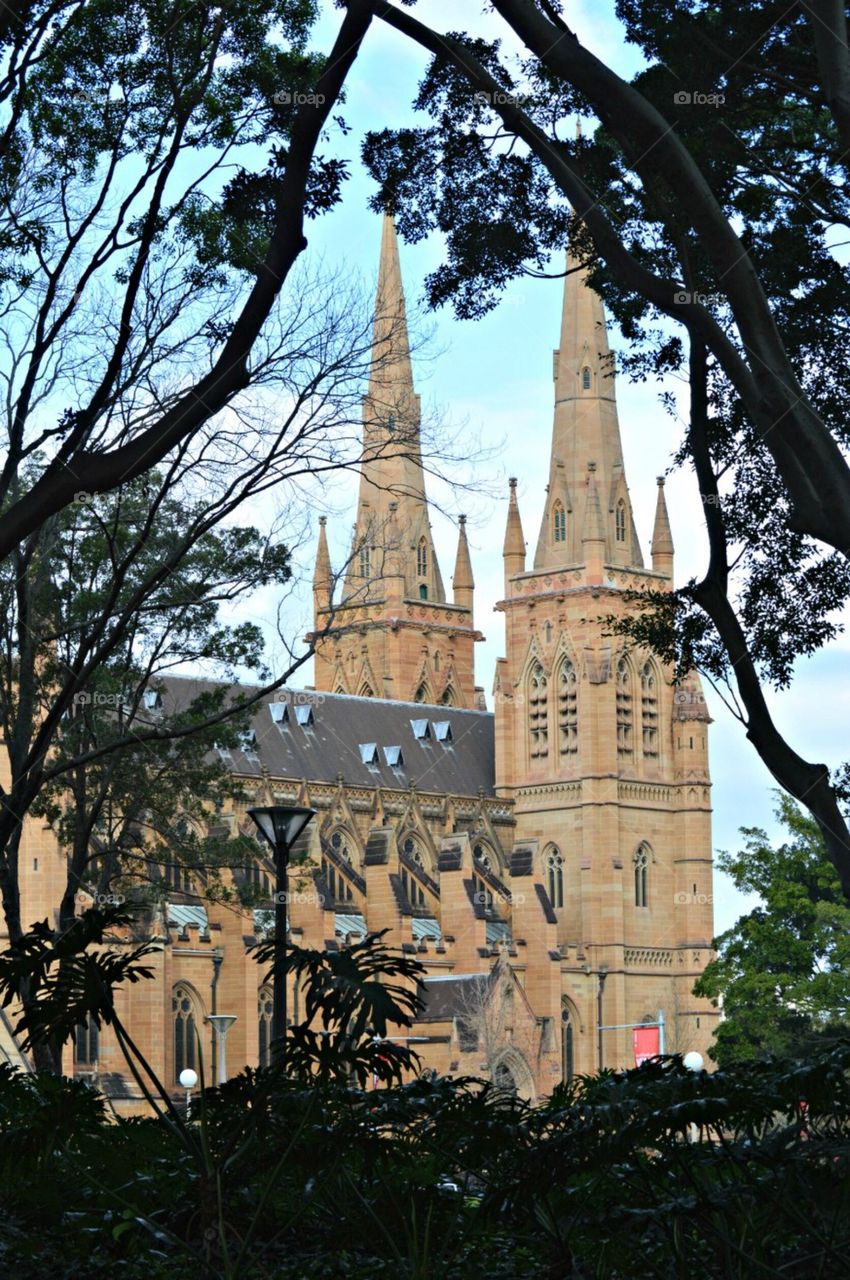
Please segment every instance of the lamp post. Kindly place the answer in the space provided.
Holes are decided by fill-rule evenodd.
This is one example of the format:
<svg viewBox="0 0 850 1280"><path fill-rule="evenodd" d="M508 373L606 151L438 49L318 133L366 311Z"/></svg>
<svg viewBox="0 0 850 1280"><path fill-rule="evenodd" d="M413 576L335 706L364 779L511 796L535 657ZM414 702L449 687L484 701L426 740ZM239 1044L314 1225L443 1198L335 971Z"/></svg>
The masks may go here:
<svg viewBox="0 0 850 1280"><path fill-rule="evenodd" d="M682 1060L683 1066L695 1076L699 1076L703 1072L705 1064L703 1057L698 1051L690 1051L684 1055ZM700 1129L694 1122L689 1125L688 1139L691 1144L699 1141Z"/></svg>
<svg viewBox="0 0 850 1280"><path fill-rule="evenodd" d="M287 996L286 991L286 951L288 936L288 864L291 847L316 813L314 809L301 806L270 806L248 810L260 833L273 849L276 875L275 910L275 951L273 964L272 1059L281 1065L285 1064L285 1048Z"/></svg>
<svg viewBox="0 0 850 1280"><path fill-rule="evenodd" d="M189 1120L191 1111L191 1092L198 1082L198 1075L192 1068L186 1068L179 1074L179 1082L181 1086L186 1089L186 1119Z"/></svg>
<svg viewBox="0 0 850 1280"><path fill-rule="evenodd" d="M217 1043L217 1082L220 1086L225 1083L227 1078L226 1061L226 1037L228 1032L237 1019L236 1015L210 1014L206 1020L213 1026Z"/></svg>

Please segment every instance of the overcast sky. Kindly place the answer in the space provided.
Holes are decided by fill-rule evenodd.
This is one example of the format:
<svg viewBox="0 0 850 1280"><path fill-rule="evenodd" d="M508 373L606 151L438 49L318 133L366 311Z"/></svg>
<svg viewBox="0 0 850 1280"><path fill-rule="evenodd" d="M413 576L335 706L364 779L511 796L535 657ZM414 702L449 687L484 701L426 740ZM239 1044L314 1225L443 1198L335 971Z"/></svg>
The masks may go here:
<svg viewBox="0 0 850 1280"><path fill-rule="evenodd" d="M524 531L533 555L547 480L552 421L552 352L558 341L562 282L521 279L507 290L499 307L482 321L460 323L446 310L433 317L432 358L416 367L417 390L458 430L480 438L494 453L475 468L480 494L454 494L444 485L432 483L430 494L447 512L466 512L476 585L476 620L487 641L477 646L477 681L490 694L495 660L503 651L503 623L492 607L502 595L502 544L509 475L516 475ZM376 22L349 78L344 114L353 132L337 146L351 158L352 179L344 187L342 204L308 228L307 261L359 275L367 289L375 288L381 219L369 212L366 202L373 189L358 159L364 131L414 121L410 105L426 62L417 49ZM715 849L737 847L740 826L764 826L774 834L772 780L747 742L742 728L708 690L709 707L715 720L710 736ZM842 756L849 701L845 681L847 641L842 639L830 652L801 665L793 689L772 701L780 724L800 752L834 765ZM644 553L648 558L657 476L666 471L681 428L659 405L660 384L630 384L621 378L618 385L619 412L628 481ZM689 473L673 473L666 486L676 551L676 581L681 583L704 568L707 541L696 483ZM610 4L571 4L570 17L581 38L625 75L637 68L636 52L625 46ZM437 236L412 246L401 243L401 261L409 307L421 300L424 277L441 261L442 245ZM355 487L349 478L333 491L328 532L333 560L338 565L347 554L355 505ZM715 875L715 921L717 932L729 926L748 903L723 877ZM450 580L456 546L456 527L446 515L434 511L433 530L445 582ZM416 12L437 29L457 28L459 5L423 0ZM310 624L311 549L302 559L306 581L288 608L293 627ZM495 31L498 19L481 17L476 3L468 9L478 32ZM329 7L319 32L323 41L336 30L340 14ZM612 346L622 346L622 337L613 330Z"/></svg>

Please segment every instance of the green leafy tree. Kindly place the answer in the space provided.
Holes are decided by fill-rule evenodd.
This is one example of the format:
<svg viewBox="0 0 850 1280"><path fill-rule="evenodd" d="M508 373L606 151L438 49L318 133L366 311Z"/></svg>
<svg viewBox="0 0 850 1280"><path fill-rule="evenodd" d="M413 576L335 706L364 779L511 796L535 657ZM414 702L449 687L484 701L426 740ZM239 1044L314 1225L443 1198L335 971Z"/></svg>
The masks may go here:
<svg viewBox="0 0 850 1280"><path fill-rule="evenodd" d="M773 720L764 687L789 685L796 656L813 654L836 635L838 611L850 594L850 503L847 273L838 250L848 225L848 113L850 70L846 13L840 5L677 1L664 7L632 0L616 5L624 37L639 46L645 67L628 82L585 46L551 0L494 0L487 33L470 14L459 32L437 31L396 3L373 3L374 15L433 55L416 99L423 123L371 133L363 155L380 188L374 203L393 206L401 233L414 241L436 228L446 237L446 254L427 284L433 306L451 302L461 316L478 316L494 305L504 284L521 273L540 275L567 239L635 347L625 366L637 378L677 372L690 382L691 407L677 460L693 468L704 506L710 553L705 573L672 596L646 598L646 615L626 634L676 659L681 670L697 666L721 689L774 778L817 818L830 856L850 896L850 833L842 807L848 793L842 774L801 756ZM575 116L594 123L576 138Z"/></svg>
<svg viewBox="0 0 850 1280"><path fill-rule="evenodd" d="M822 1041L850 1035L850 911L816 823L787 797L780 796L777 811L790 839L775 848L761 829L741 829L746 842L740 851L720 854L719 866L742 892L758 894L762 901L715 941L717 953L696 984L695 993L722 1001L723 1015L711 1054L723 1066L754 1060L769 1054L804 1058Z"/></svg>
<svg viewBox="0 0 850 1280"><path fill-rule="evenodd" d="M371 16L356 8L343 17L337 40L325 56L308 48L318 8L314 0L237 0L201 5L182 0L30 0L0 22L0 305L4 342L4 459L0 474L0 556L16 550L79 493L104 493L178 454L229 406L245 407L245 393L268 369L268 345L279 294L305 245L305 220L329 210L338 199L346 167L333 153L334 110Z"/></svg>
<svg viewBox="0 0 850 1280"><path fill-rule="evenodd" d="M205 499L165 488L154 472L109 495L72 506L51 522L26 570L16 578L13 559L0 563L0 600L2 604L0 693L8 771L0 849L0 883L9 938L16 943L32 922L21 919L18 851L23 818L29 814L48 819L68 860L64 891L56 906L59 936L70 930L84 901L154 895L163 862L183 869L178 883L201 895L223 891L220 867L256 858L254 843L208 830L216 808L234 789L229 766L214 749L239 745L251 697L232 690L239 674L251 673L261 691L273 680L264 660L262 631L253 623L223 624L218 611L242 594L288 581L289 550L249 526L216 526L217 510ZM186 666L219 682L163 682L164 676ZM9 821L10 810L21 815L18 825Z"/></svg>

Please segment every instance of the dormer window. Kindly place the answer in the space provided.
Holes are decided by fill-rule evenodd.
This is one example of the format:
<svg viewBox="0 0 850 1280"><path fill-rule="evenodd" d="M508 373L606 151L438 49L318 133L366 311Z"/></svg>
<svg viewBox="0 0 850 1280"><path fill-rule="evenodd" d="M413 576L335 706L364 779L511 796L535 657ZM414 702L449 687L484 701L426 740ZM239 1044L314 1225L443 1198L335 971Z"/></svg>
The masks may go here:
<svg viewBox="0 0 850 1280"><path fill-rule="evenodd" d="M400 745L393 745L383 747L384 756L388 766L397 769L401 769L404 765L402 750Z"/></svg>
<svg viewBox="0 0 850 1280"><path fill-rule="evenodd" d="M427 719L415 719L410 721L414 736L418 740L430 740L430 727Z"/></svg>
<svg viewBox="0 0 850 1280"><path fill-rule="evenodd" d="M257 744L257 736L255 730L250 728L240 734L239 743L241 751L247 756L256 757L257 753L256 742Z"/></svg>
<svg viewBox="0 0 850 1280"><path fill-rule="evenodd" d="M581 381L582 389L586 391L590 390L592 385L591 372L588 366L584 366L581 372Z"/></svg>
<svg viewBox="0 0 850 1280"><path fill-rule="evenodd" d="M289 718L288 705L284 702L274 702L269 704L269 711L272 721L282 729L288 724Z"/></svg>
<svg viewBox="0 0 850 1280"><path fill-rule="evenodd" d="M359 748L361 762L368 766L377 766L378 762L378 749L376 743L360 743Z"/></svg>
<svg viewBox="0 0 850 1280"><path fill-rule="evenodd" d="M452 737L451 723L448 721L439 721L434 723L434 730L435 736L438 742L447 743L451 743Z"/></svg>
<svg viewBox="0 0 850 1280"><path fill-rule="evenodd" d="M295 706L296 721L299 725L306 728L313 726L314 720L313 707L311 703L300 703Z"/></svg>

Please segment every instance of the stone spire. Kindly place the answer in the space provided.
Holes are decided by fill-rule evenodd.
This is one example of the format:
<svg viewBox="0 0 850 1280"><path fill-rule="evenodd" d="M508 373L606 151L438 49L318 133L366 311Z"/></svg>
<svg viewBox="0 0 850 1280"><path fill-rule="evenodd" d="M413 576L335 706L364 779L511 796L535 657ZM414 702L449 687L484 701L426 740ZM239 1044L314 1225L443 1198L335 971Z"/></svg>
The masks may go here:
<svg viewBox="0 0 850 1280"><path fill-rule="evenodd" d="M319 516L319 532L315 567L313 579L314 607L317 619L319 611L329 608L331 604L332 592L332 571L328 547L326 531L326 516Z"/></svg>
<svg viewBox="0 0 850 1280"><path fill-rule="evenodd" d="M587 272L568 255L563 300L560 345L554 356L555 405L548 491L534 563L535 569L553 569L581 563L587 492L585 479L588 458L596 462L595 480L605 537L605 563L642 569L643 561L635 529L624 469L616 402L614 371L601 299L587 284Z"/></svg>
<svg viewBox="0 0 850 1280"><path fill-rule="evenodd" d="M513 576L525 572L525 542L516 494L517 479L512 477L509 482L510 488L509 504L503 550L505 585L505 595L509 594L508 580Z"/></svg>
<svg viewBox="0 0 850 1280"><path fill-rule="evenodd" d="M453 581L453 603L472 612L473 608L474 588L474 581L467 537L466 530L466 515L459 515L459 526L458 542Z"/></svg>
<svg viewBox="0 0 850 1280"><path fill-rule="evenodd" d="M664 488L664 477L657 477L658 488L656 509L651 548L653 570L673 579L673 566L674 548L666 503Z"/></svg>
<svg viewBox="0 0 850 1280"><path fill-rule="evenodd" d="M354 540L355 553L346 581L346 599L356 592L377 600L381 594L380 580L391 502L397 503L396 518L404 551L400 565L404 578L404 595L408 598L445 602L446 596L432 538L421 453L419 397L414 388L404 294L396 233L391 213L384 213L373 329L372 360L368 387L363 406L364 448Z"/></svg>

